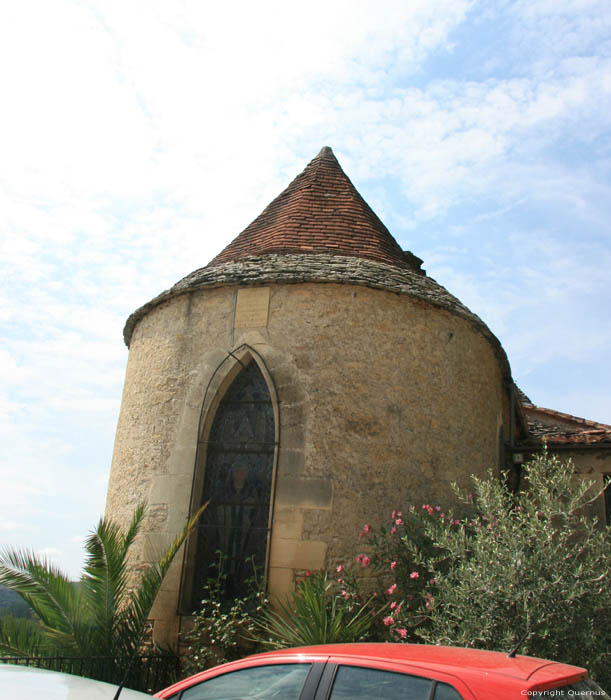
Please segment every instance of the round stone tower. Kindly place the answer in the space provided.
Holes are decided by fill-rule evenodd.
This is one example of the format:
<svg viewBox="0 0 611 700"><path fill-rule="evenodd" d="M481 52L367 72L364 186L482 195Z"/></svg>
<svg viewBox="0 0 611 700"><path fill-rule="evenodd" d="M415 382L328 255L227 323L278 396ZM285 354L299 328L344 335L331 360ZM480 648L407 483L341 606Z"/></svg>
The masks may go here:
<svg viewBox="0 0 611 700"><path fill-rule="evenodd" d="M124 328L129 357L108 492L107 515L125 524L139 501L149 502L149 515L137 559L151 561L202 502L211 502L182 556L178 557L153 610L156 640L174 641L183 616L192 613L217 552L222 551L228 596L239 590L246 574L244 562L249 557L266 576L272 595L291 590L296 572L326 566L355 556L358 533L364 523L387 521L393 508L425 502L449 504L453 480L466 485L471 475L500 465L503 427L509 412L510 373L505 353L485 324L420 268L421 260L401 248L345 175L330 148L324 148L305 170L218 256L133 313Z"/></svg>

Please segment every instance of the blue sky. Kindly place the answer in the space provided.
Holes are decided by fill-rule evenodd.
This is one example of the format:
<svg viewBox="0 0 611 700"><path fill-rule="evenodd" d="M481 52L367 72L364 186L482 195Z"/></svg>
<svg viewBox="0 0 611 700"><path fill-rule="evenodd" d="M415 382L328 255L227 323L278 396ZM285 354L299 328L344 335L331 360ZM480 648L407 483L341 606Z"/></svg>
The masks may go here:
<svg viewBox="0 0 611 700"><path fill-rule="evenodd" d="M523 1L415 0L276 2L231 2L22 0L0 8L0 225L1 240L0 363L0 545L15 544L47 553L74 574L80 565L82 538L102 514L127 353L120 331L130 312L189 272L206 264L264 208L325 144L332 147L349 177L403 246L423 258L426 271L482 317L506 348L515 380L536 404L611 424L611 327L609 316L611 244L611 4L606 0L533 0Z"/></svg>

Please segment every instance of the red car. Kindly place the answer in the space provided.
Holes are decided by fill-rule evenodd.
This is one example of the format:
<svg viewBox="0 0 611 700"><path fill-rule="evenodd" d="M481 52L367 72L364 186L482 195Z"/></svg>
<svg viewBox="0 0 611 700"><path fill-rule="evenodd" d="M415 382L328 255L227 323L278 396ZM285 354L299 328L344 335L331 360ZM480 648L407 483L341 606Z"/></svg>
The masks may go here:
<svg viewBox="0 0 611 700"><path fill-rule="evenodd" d="M244 700L248 698L287 700L517 700L525 697L611 700L607 694L589 678L585 669L560 663L519 655L510 658L505 653L461 648L387 643L383 644L339 644L286 649L252 656L204 671L179 682L158 693L154 697L176 700Z"/></svg>

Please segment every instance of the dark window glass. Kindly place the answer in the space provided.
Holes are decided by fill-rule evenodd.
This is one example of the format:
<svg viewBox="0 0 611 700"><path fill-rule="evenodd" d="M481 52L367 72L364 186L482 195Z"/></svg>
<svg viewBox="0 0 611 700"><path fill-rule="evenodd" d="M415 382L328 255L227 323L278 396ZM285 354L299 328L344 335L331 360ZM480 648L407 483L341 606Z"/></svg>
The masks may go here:
<svg viewBox="0 0 611 700"><path fill-rule="evenodd" d="M256 363L252 360L237 376L221 401L213 421L206 449L206 462L201 503L211 500L200 519L192 602L193 610L199 606L206 582L219 574L215 567L220 563L225 579L224 595L228 599L245 592L245 581L254 575L253 565L259 574L263 573L267 547L274 448L274 417L271 399L266 382Z"/></svg>
<svg viewBox="0 0 611 700"><path fill-rule="evenodd" d="M449 685L444 683L438 682L435 689L434 700L462 700L461 696L453 687Z"/></svg>
<svg viewBox="0 0 611 700"><path fill-rule="evenodd" d="M181 700L217 700L258 697L262 700L298 700L312 664L281 664L248 668L225 674L203 682L184 691L181 696Z"/></svg>
<svg viewBox="0 0 611 700"><path fill-rule="evenodd" d="M604 495L605 504L606 520L607 525L611 525L611 474L604 474L604 482L605 486Z"/></svg>
<svg viewBox="0 0 611 700"><path fill-rule="evenodd" d="M432 682L428 679L410 675L367 668L347 666L339 666L333 684L330 700L404 700L429 700Z"/></svg>

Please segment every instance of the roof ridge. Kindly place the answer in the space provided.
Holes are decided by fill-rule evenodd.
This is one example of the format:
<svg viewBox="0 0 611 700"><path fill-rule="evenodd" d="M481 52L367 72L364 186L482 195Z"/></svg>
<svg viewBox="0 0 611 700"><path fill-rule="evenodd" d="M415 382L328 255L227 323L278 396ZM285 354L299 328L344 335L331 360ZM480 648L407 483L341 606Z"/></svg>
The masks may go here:
<svg viewBox="0 0 611 700"><path fill-rule="evenodd" d="M577 423L581 426L583 426L582 430L585 431L585 428L591 428L599 430L607 431L611 430L611 425L602 423L552 409L539 406L534 404L524 405L524 409L528 412L542 413L552 417L556 417Z"/></svg>
<svg viewBox="0 0 611 700"><path fill-rule="evenodd" d="M244 258L270 254L325 253L375 260L424 274L420 267L422 261L411 253L403 250L383 223L367 203L344 172L330 147L325 145L306 167L246 228L206 266L213 267L226 262L234 262Z"/></svg>

